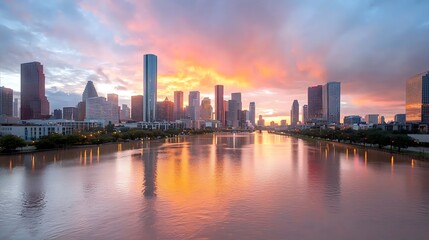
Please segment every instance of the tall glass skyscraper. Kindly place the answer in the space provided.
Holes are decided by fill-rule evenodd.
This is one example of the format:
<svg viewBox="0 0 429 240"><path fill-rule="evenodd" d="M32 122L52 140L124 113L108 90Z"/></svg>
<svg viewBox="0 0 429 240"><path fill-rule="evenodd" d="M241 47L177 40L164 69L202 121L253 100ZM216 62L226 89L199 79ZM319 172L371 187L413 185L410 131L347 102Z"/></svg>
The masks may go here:
<svg viewBox="0 0 429 240"><path fill-rule="evenodd" d="M144 102L143 100L144 106L143 110L144 112L143 117L145 122L152 122L156 121L156 113L157 91L157 56L152 54L144 54L143 73L143 82Z"/></svg>
<svg viewBox="0 0 429 240"><path fill-rule="evenodd" d="M429 123L429 71L414 76L407 80L406 85L406 121L408 122L425 123Z"/></svg>
<svg viewBox="0 0 429 240"><path fill-rule="evenodd" d="M174 113L173 115L174 120L179 120L184 118L183 109L184 109L183 104L183 102L184 96L182 91L174 91L174 110L173 108Z"/></svg>
<svg viewBox="0 0 429 240"><path fill-rule="evenodd" d="M318 86L313 86L308 88L308 120L315 119L321 119L323 116L322 95L322 85L316 85Z"/></svg>
<svg viewBox="0 0 429 240"><path fill-rule="evenodd" d="M256 109L255 108L255 102L250 102L249 107L249 115L250 121L254 127L255 125L256 127L255 122L256 115L255 113Z"/></svg>
<svg viewBox="0 0 429 240"><path fill-rule="evenodd" d="M225 125L225 118L224 99L224 86L222 85L216 85L215 88L215 119L219 121L221 121L220 122L223 128Z"/></svg>
<svg viewBox="0 0 429 240"><path fill-rule="evenodd" d="M297 100L294 100L292 105L291 112L291 124L292 126L296 126L299 121L299 104Z"/></svg>
<svg viewBox="0 0 429 240"><path fill-rule="evenodd" d="M328 82L327 84L323 86L322 94L323 96L323 102L322 106L323 110L323 118L329 123L334 123L339 124L340 122L340 102L341 90L341 86L340 82Z"/></svg>
<svg viewBox="0 0 429 240"><path fill-rule="evenodd" d="M49 103L45 94L45 75L43 71L43 65L39 62L30 62L21 64L21 120L36 119L44 119L49 117Z"/></svg>

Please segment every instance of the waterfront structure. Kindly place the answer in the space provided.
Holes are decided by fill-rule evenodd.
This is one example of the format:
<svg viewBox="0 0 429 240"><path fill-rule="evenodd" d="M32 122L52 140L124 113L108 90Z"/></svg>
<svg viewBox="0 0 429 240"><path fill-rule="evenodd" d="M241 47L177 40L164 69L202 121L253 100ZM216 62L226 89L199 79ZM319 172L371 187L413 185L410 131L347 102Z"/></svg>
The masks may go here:
<svg viewBox="0 0 429 240"><path fill-rule="evenodd" d="M43 69L43 65L39 62L30 62L21 64L21 113L20 115L22 120L31 119L45 119L49 117L49 103L47 98L45 95L45 75Z"/></svg>
<svg viewBox="0 0 429 240"><path fill-rule="evenodd" d="M406 82L406 122L423 123L429 123L429 71L427 71L416 75L410 78Z"/></svg>
<svg viewBox="0 0 429 240"><path fill-rule="evenodd" d="M131 97L131 119L135 121L143 121L143 105L144 107L143 100L143 95L136 95Z"/></svg>
<svg viewBox="0 0 429 240"><path fill-rule="evenodd" d="M291 126L296 126L298 124L299 120L299 104L297 100L294 100L292 105L291 112L291 123L290 121Z"/></svg>
<svg viewBox="0 0 429 240"><path fill-rule="evenodd" d="M118 107L113 104L113 103L106 100L106 98L102 97L95 97L91 98L86 99L86 109L85 120L103 120L107 123L115 124L119 123L118 108Z"/></svg>
<svg viewBox="0 0 429 240"><path fill-rule="evenodd" d="M122 104L122 107L120 111L120 120L124 120L125 121L130 120L130 115L131 111L129 107L128 108L127 104Z"/></svg>
<svg viewBox="0 0 429 240"><path fill-rule="evenodd" d="M204 120L212 120L213 107L211 106L211 102L210 98L206 97L201 101L200 113L201 119Z"/></svg>
<svg viewBox="0 0 429 240"><path fill-rule="evenodd" d="M360 124L361 122L362 117L360 116L355 115L351 115L349 116L345 116L343 119L343 124L345 125L349 125Z"/></svg>
<svg viewBox="0 0 429 240"><path fill-rule="evenodd" d="M341 87L341 83L339 82L328 82L327 84L323 86L322 91L322 96L323 100L322 104L323 114L323 119L327 121L328 123L332 123L339 124L340 122L340 103Z"/></svg>
<svg viewBox="0 0 429 240"><path fill-rule="evenodd" d="M182 91L174 91L174 120L179 120L184 118L183 113L184 110L183 105L184 96Z"/></svg>
<svg viewBox="0 0 429 240"><path fill-rule="evenodd" d="M222 127L226 126L225 125L225 109L224 105L226 105L224 102L224 86L222 85L215 85L215 119L219 121L220 122Z"/></svg>
<svg viewBox="0 0 429 240"><path fill-rule="evenodd" d="M249 105L249 118L252 125L255 126L256 111L255 106L255 102L250 102Z"/></svg>
<svg viewBox="0 0 429 240"><path fill-rule="evenodd" d="M167 97L166 97L164 101L160 102L157 102L157 106L156 121L159 122L170 122L174 121L174 104L171 100L170 102Z"/></svg>
<svg viewBox="0 0 429 240"><path fill-rule="evenodd" d="M198 91L191 91L189 92L188 105L188 114L191 120L195 121L200 119L200 92Z"/></svg>
<svg viewBox="0 0 429 240"><path fill-rule="evenodd" d="M265 126L265 121L262 116L263 115L259 115L259 118L257 122L257 126L261 127Z"/></svg>
<svg viewBox="0 0 429 240"><path fill-rule="evenodd" d="M13 90L9 88L1 87L0 88L0 115L4 115L10 117L14 116L13 115Z"/></svg>
<svg viewBox="0 0 429 240"><path fill-rule="evenodd" d="M308 120L308 105L303 105L303 124L306 124Z"/></svg>
<svg viewBox="0 0 429 240"><path fill-rule="evenodd" d="M152 54L144 55L143 86L144 94L143 120L146 122L154 122L156 119L156 112L157 90L157 56Z"/></svg>
<svg viewBox="0 0 429 240"><path fill-rule="evenodd" d="M49 135L50 134L55 133L59 134L63 134L63 130L61 126L59 125L28 125L30 124L22 125L17 125L13 124L15 125L4 125L0 126L0 135L14 135L19 137L27 141L37 140L41 138L40 137Z"/></svg>
<svg viewBox="0 0 429 240"><path fill-rule="evenodd" d="M323 106L322 89L322 85L316 85L318 86L313 86L308 88L308 117L307 121L315 119L322 119L323 117Z"/></svg>
<svg viewBox="0 0 429 240"><path fill-rule="evenodd" d="M98 97L98 94L96 90L93 82L92 81L88 81L83 92L82 97L82 101L84 102L89 98Z"/></svg>
<svg viewBox="0 0 429 240"><path fill-rule="evenodd" d="M394 117L394 121L397 123L406 123L406 114L396 114Z"/></svg>
<svg viewBox="0 0 429 240"><path fill-rule="evenodd" d="M63 117L62 110L60 109L54 109L54 113L53 115L54 119L62 119Z"/></svg>
<svg viewBox="0 0 429 240"><path fill-rule="evenodd" d="M365 116L365 120L366 124L378 124L378 122L379 114L368 114L366 115Z"/></svg>

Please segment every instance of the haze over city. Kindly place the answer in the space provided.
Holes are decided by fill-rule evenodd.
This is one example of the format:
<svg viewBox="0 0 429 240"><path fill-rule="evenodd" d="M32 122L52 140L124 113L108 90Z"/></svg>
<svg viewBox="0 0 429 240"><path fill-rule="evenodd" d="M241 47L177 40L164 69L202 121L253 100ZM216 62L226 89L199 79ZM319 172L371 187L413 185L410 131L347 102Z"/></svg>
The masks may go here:
<svg viewBox="0 0 429 240"><path fill-rule="evenodd" d="M143 1L139 2L117 1L0 1L0 33L2 37L0 65L1 85L20 91L20 63L40 60L45 67L47 96L53 109L76 105L88 80L93 81L101 95L116 91L120 98L120 103L130 103L130 96L142 93L142 57L146 52L158 55L158 99L173 98L173 92L199 90L202 98L207 96L214 100L213 85L220 84L225 85L225 97L234 92L242 92L243 105L247 106L251 100L257 103L256 115L263 115L267 121L289 119L291 102L297 98L301 106L307 103L307 88L313 85L324 84L329 81L341 81L341 116L378 113L391 120L394 114L405 112L405 80L416 74L427 70L429 59L427 44L429 37L429 22L427 18L428 1L316 1L257 1Z"/></svg>

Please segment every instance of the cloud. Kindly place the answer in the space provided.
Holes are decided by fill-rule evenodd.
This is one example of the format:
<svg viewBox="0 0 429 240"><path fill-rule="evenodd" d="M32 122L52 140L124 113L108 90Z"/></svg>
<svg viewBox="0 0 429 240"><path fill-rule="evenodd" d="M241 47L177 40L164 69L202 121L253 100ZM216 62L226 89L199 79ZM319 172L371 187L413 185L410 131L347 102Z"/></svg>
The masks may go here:
<svg viewBox="0 0 429 240"><path fill-rule="evenodd" d="M153 53L158 55L158 96L172 98L174 90L200 90L204 95L213 96L214 84L225 84L225 94L238 91L243 92L244 107L251 101L257 101L257 112L265 113L270 109L274 115L288 115L293 100L297 98L302 106L307 100L307 86L341 80L343 99L347 102L342 109L342 115L355 114L364 115L370 110L391 116L395 113L404 112L404 82L408 77L429 69L429 50L427 46L429 31L425 31L429 21L426 11L429 7L428 1L310 1L204 0L162 1L102 1L98 2L84 0L80 1L45 1L41 3L30 1L0 1L0 34L2 38L0 49L4 55L0 60L2 76L2 82L18 90L19 69L20 63L35 60L45 65L47 86L81 95L87 79L97 83L97 90L103 93L115 91L122 97L122 101L128 101L130 95L141 94L143 53ZM271 96L264 94L261 90L268 90L278 93Z"/></svg>

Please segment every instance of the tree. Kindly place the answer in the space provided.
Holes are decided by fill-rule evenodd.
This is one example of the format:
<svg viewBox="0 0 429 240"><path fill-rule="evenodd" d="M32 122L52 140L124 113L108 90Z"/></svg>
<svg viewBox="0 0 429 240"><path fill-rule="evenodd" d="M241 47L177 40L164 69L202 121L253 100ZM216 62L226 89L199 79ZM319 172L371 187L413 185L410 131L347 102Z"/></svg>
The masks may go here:
<svg viewBox="0 0 429 240"><path fill-rule="evenodd" d="M19 147L23 147L26 146L26 142L21 138L17 136L8 134L10 135L5 135L0 137L0 146L4 151L9 152L15 150Z"/></svg>

